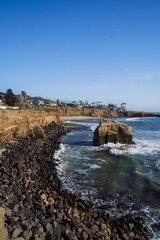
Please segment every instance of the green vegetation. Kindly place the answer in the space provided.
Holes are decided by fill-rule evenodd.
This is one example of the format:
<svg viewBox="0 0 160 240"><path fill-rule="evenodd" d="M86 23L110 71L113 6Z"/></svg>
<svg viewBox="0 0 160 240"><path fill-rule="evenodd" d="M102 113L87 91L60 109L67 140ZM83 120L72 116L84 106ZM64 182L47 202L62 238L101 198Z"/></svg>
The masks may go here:
<svg viewBox="0 0 160 240"><path fill-rule="evenodd" d="M7 105L12 106L19 106L19 102L17 96L13 93L12 89L8 89L5 95L5 100Z"/></svg>
<svg viewBox="0 0 160 240"><path fill-rule="evenodd" d="M84 116L88 116L93 117L92 113L90 112L87 114L86 114L82 112L81 115Z"/></svg>
<svg viewBox="0 0 160 240"><path fill-rule="evenodd" d="M58 112L59 114L61 113L57 110L51 108L47 108L39 107L38 108L34 108L33 110L38 111L53 112Z"/></svg>

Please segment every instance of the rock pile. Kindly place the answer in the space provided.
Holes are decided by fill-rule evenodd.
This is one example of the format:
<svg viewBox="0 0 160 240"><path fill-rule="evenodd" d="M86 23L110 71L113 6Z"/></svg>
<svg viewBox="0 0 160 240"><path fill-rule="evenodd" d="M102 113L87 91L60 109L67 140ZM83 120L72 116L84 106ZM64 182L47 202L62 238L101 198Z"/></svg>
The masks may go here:
<svg viewBox="0 0 160 240"><path fill-rule="evenodd" d="M111 119L100 120L100 125L95 129L94 134L93 144L94 146L98 146L109 142L114 143L116 144L117 142L125 144L131 144L135 143L132 140L132 128L126 125L116 121L112 121Z"/></svg>
<svg viewBox="0 0 160 240"><path fill-rule="evenodd" d="M46 136L45 141L40 141L32 137L20 137L10 142L0 144L0 148L6 149L2 154L0 158L0 205L5 211L5 227L12 239L39 240L47 239L58 240L95 239L100 239L109 240L113 239L118 240L122 239L126 240L133 239L149 239L149 234L148 229L143 227L143 222L141 218L133 219L129 216L119 219L99 209L98 205L94 205L91 201L82 201L78 193L72 194L61 189L61 184L56 173L56 163L53 159L53 151L59 147L58 141L60 136L66 132L63 127L53 123L43 128Z"/></svg>
<svg viewBox="0 0 160 240"><path fill-rule="evenodd" d="M24 239L20 237L21 238L16 238L14 233L13 235L13 237L14 238L10 239L9 236L7 229L4 225L5 213L5 209L1 207L0 208L0 240L20 240L24 240Z"/></svg>

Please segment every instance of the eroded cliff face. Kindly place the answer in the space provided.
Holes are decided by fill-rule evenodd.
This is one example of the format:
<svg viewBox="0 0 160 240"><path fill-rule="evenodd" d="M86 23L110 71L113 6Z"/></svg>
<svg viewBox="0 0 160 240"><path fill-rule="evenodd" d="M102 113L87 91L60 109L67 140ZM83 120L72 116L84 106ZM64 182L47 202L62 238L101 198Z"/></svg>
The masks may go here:
<svg viewBox="0 0 160 240"><path fill-rule="evenodd" d="M79 108L65 107L52 107L52 109L56 110L61 114L59 115L66 116L82 116L82 115L97 117L117 117L119 116L117 111L106 110L98 109Z"/></svg>
<svg viewBox="0 0 160 240"><path fill-rule="evenodd" d="M21 136L33 136L39 139L40 139L44 140L45 136L43 129L41 127L41 126L45 126L52 122L53 121L60 125L62 124L62 122L60 116L57 112L33 111L35 110L4 110L0 111L0 141L8 141L14 138Z"/></svg>

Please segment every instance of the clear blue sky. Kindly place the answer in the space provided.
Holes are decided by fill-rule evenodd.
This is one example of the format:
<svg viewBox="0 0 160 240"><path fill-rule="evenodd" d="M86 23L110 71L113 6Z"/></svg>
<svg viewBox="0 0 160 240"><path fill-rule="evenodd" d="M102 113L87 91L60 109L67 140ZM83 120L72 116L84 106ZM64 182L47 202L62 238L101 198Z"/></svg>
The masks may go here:
<svg viewBox="0 0 160 240"><path fill-rule="evenodd" d="M31 96L39 96L57 99L85 100L92 101L101 101L104 103L117 103L126 102L128 110L160 111L160 0L154 0L51 0L0 0L0 91L6 91L9 87L17 94L24 90Z"/></svg>

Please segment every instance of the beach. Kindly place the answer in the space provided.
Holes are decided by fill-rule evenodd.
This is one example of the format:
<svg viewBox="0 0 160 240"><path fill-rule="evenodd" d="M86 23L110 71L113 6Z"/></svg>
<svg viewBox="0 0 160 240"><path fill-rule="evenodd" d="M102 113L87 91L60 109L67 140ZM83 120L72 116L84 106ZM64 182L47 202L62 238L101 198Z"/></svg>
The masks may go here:
<svg viewBox="0 0 160 240"><path fill-rule="evenodd" d="M62 121L73 120L81 120L96 119L102 119L105 117L97 117L83 116L61 116Z"/></svg>

